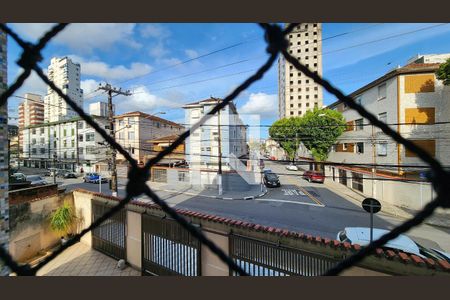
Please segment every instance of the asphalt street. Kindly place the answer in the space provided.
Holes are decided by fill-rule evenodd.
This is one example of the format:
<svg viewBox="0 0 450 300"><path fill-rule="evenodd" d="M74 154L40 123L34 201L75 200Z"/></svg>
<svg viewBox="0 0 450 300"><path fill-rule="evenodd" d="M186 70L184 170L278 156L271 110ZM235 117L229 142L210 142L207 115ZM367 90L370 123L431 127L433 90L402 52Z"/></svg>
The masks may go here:
<svg viewBox="0 0 450 300"><path fill-rule="evenodd" d="M267 226L277 227L301 232L308 234L335 239L338 232L346 227L369 227L369 214L353 201L342 197L328 188L325 184L310 183L301 178L302 171L289 171L282 165L268 163L267 167L279 174L290 174L288 175L280 175L281 187L269 189L269 191L264 197L253 200L223 200L170 192L157 191L158 195L173 207L192 210L242 220ZM425 246L440 248L450 253L450 228L437 227L424 224L411 230L407 235ZM100 184L83 183L80 177L76 179L56 179L60 186L70 190L80 188L99 192ZM374 226L383 229L391 229L402 223L404 219L381 213L374 216ZM119 179L118 196L123 198L125 191L126 179ZM101 184L101 192L110 195L109 183ZM145 196L139 199L147 199Z"/></svg>

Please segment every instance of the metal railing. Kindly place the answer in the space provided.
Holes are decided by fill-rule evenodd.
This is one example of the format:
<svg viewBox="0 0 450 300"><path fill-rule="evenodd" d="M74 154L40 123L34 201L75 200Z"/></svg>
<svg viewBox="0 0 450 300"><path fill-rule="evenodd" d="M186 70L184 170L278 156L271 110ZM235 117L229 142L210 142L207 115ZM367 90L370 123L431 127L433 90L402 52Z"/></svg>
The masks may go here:
<svg viewBox="0 0 450 300"><path fill-rule="evenodd" d="M250 275L228 255L205 236L203 232L189 223L185 218L181 216L164 201L160 199L146 183L150 176L150 168L178 147L191 133L212 116L227 105L251 85L262 78L266 72L270 69L280 54L300 72L304 74L319 84L328 92L344 103L351 109L355 110L364 118L387 134L395 141L416 154L421 159L430 166L433 171L433 184L437 194L436 198L425 206L415 217L405 222L363 248L352 256L342 261L324 273L324 275L336 275L357 263L387 242L421 223L432 214L437 207L450 208L450 174L444 170L439 162L429 155L426 151L400 135L397 131L391 128L329 82L308 68L288 53L288 42L286 37L298 24L291 24L284 29L275 24L259 24L264 31L269 56L266 61L259 69L236 88L188 130L181 134L177 140L164 150L148 161L143 167L139 167L137 163L126 150L75 103L69 96L64 94L45 74L38 64L42 59L41 51L51 39L63 30L69 24L57 24L41 37L36 44L25 41L5 24L0 24L0 28L16 41L23 51L17 63L23 70L16 80L0 97L0 106L4 106L7 101L23 84L28 77L34 72L95 130L130 163L131 168L128 174L128 181L126 189L127 194L118 204L96 220L89 226L76 235L33 268L28 265L20 265L14 261L8 252L0 246L0 258L18 275L35 275L37 271L69 247L80 241L81 237L101 224L120 210L135 197L144 194L148 196L157 204L172 218L214 253L235 272L240 275Z"/></svg>

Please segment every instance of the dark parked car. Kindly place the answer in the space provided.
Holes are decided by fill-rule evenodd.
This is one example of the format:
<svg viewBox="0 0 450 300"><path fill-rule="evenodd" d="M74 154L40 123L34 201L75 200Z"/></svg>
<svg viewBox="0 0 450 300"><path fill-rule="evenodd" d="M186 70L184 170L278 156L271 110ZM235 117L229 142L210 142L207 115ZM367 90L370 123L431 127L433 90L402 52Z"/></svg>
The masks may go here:
<svg viewBox="0 0 450 300"><path fill-rule="evenodd" d="M267 172L265 172L264 175L263 179L264 183L267 187L277 187L281 186L280 181L278 177L275 173Z"/></svg>
<svg viewBox="0 0 450 300"><path fill-rule="evenodd" d="M324 183L325 177L323 173L315 171L305 171L302 176L302 177L310 182L313 182Z"/></svg>
<svg viewBox="0 0 450 300"><path fill-rule="evenodd" d="M77 178L77 174L73 172L67 172L63 174L63 178Z"/></svg>

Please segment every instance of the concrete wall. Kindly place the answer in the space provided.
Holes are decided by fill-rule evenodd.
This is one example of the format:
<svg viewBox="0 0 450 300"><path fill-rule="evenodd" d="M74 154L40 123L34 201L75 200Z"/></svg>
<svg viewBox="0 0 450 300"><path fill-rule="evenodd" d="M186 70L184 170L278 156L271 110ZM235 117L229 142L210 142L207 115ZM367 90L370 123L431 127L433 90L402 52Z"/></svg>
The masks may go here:
<svg viewBox="0 0 450 300"><path fill-rule="evenodd" d="M141 214L131 211L127 211L127 234L126 238L127 252L127 260L129 264L138 269L140 269L142 264L141 257Z"/></svg>
<svg viewBox="0 0 450 300"><path fill-rule="evenodd" d="M92 195L75 191L73 194L73 201L75 209L79 218L79 229L85 228L91 225L92 217L92 207L91 203ZM92 235L90 231L81 238L81 242L89 246L92 246Z"/></svg>
<svg viewBox="0 0 450 300"><path fill-rule="evenodd" d="M198 225L205 235L227 254L229 250L229 233L275 244L285 247L296 249L325 256L339 260L343 257L352 255L360 247L356 245L347 245L330 240L262 226L258 229L252 224L237 222L228 219L218 220L212 216L184 211L180 212L190 223ZM344 272L341 276L376 276L393 274L404 275L425 275L448 274L439 267L427 267L423 261L417 264L412 262L406 264L399 256L389 259L382 254L367 257L360 263ZM155 205L131 203L127 205L127 259L129 264L138 269L141 265L141 213L162 217L166 214ZM229 276L229 270L227 266L205 246L201 245L201 254L202 276ZM118 204L118 198L106 197L87 191L76 191L73 196L76 209L89 207L92 199L104 201L113 204ZM90 215L87 210L82 210L86 218Z"/></svg>
<svg viewBox="0 0 450 300"><path fill-rule="evenodd" d="M10 225L11 225L9 250L13 258L18 261L22 262L34 257L43 250L56 246L60 241L60 237L50 229L50 216L52 212L62 205L65 200L70 202L71 198L62 197L54 195L49 197L43 198L37 201L19 202L10 206Z"/></svg>

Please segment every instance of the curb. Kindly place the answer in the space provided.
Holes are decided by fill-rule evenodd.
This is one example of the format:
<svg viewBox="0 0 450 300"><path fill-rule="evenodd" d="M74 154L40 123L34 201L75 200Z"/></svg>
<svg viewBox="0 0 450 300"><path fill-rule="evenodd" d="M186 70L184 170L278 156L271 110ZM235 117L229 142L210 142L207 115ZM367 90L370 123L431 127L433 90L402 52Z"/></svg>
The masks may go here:
<svg viewBox="0 0 450 300"><path fill-rule="evenodd" d="M255 196L249 196L237 198L228 197L224 197L207 195L203 195L195 193L187 192L182 192L174 190L162 189L153 187L154 190L164 191L166 192L183 194L193 196L198 196L205 197L213 199L228 200L251 200L262 197L268 193L268 191L267 189L262 193Z"/></svg>

